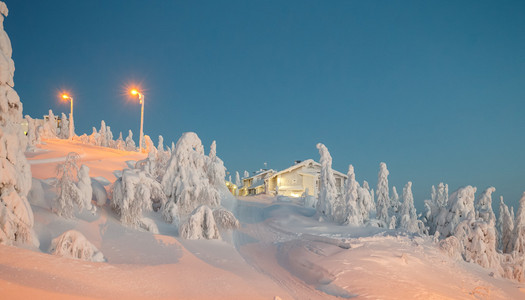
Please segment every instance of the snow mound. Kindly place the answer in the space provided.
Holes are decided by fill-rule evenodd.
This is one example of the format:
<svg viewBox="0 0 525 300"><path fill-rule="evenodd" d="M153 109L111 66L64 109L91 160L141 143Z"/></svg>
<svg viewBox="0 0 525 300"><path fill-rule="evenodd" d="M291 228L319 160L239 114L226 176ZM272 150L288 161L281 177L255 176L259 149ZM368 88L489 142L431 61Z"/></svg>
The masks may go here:
<svg viewBox="0 0 525 300"><path fill-rule="evenodd" d="M49 250L51 254L63 257L72 258L88 261L97 262L104 262L105 259L102 253L92 244L79 232L74 230L70 230L65 232L58 237L52 240Z"/></svg>
<svg viewBox="0 0 525 300"><path fill-rule="evenodd" d="M198 239L221 239L218 228L215 221L212 210L206 205L201 205L193 211L189 218L186 222L182 224L180 228L179 233L182 238L195 240Z"/></svg>

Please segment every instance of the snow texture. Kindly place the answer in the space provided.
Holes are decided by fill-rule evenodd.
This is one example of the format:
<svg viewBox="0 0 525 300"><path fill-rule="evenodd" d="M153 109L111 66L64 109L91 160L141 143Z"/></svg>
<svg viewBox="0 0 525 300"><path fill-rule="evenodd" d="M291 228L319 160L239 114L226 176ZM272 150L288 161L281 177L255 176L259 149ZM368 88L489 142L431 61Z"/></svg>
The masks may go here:
<svg viewBox="0 0 525 300"><path fill-rule="evenodd" d="M19 125L22 121L22 104L18 95L14 89L14 83L13 78L15 70L10 39L4 29L3 22L8 13L5 3L0 2L0 124L0 244L10 244L17 242L37 245L38 241L34 237L32 229L34 221L32 210L27 199L28 193L31 187L31 171L24 154L27 147L27 140Z"/></svg>
<svg viewBox="0 0 525 300"><path fill-rule="evenodd" d="M104 255L91 243L79 232L75 230L70 230L65 232L56 238L52 240L51 245L49 249L49 253L59 256L64 257L78 259L87 261L98 262L104 262L105 260Z"/></svg>

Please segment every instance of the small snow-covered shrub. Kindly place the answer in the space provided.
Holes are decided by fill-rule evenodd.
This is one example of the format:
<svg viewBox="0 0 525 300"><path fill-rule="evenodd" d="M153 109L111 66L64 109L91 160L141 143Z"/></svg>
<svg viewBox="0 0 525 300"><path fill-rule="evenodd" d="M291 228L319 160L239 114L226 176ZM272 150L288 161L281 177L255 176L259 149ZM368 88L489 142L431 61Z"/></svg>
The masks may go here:
<svg viewBox="0 0 525 300"><path fill-rule="evenodd" d="M98 262L104 262L105 259L102 253L79 232L74 230L70 230L65 232L58 237L52 240L49 250L51 254L63 257L78 259L87 261Z"/></svg>
<svg viewBox="0 0 525 300"><path fill-rule="evenodd" d="M121 222L126 225L136 228L141 228L142 213L144 210L149 211L153 210L155 206L159 208L166 203L166 198L160 184L144 172L145 171L125 169L119 179L113 184L111 204L120 216Z"/></svg>
<svg viewBox="0 0 525 300"><path fill-rule="evenodd" d="M212 210L206 205L202 205L194 210L186 222L181 225L179 229L179 233L182 238L189 239L221 239L218 228L215 221Z"/></svg>
<svg viewBox="0 0 525 300"><path fill-rule="evenodd" d="M455 236L451 236L443 240L439 241L439 249L449 256L450 257L456 260L461 260L462 258L462 247L460 242Z"/></svg>
<svg viewBox="0 0 525 300"><path fill-rule="evenodd" d="M234 229L238 229L240 226L239 222L232 212L220 207L220 208L215 209L213 212L213 216L216 223L220 228L228 230Z"/></svg>
<svg viewBox="0 0 525 300"><path fill-rule="evenodd" d="M76 204L81 212L85 208L89 210L94 209L91 205L92 194L91 184L89 176L89 168L83 165L80 173L77 164L80 157L77 153L72 152L67 155L65 162L57 165L57 180L56 185L58 195L54 202L53 209L58 215L67 218L73 218ZM77 178L79 179L77 183Z"/></svg>

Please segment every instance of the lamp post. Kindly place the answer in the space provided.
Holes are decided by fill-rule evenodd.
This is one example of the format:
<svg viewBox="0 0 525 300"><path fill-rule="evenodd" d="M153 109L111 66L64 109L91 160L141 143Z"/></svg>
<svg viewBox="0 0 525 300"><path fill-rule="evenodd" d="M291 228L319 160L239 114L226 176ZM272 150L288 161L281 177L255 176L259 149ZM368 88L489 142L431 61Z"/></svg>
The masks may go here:
<svg viewBox="0 0 525 300"><path fill-rule="evenodd" d="M139 146L140 152L143 152L143 128L144 108L144 95L141 93L136 89L133 89L129 92L133 95L138 95L139 97L139 102L141 105L141 120L140 127Z"/></svg>
<svg viewBox="0 0 525 300"><path fill-rule="evenodd" d="M65 100L70 100L71 105L70 118L70 123L73 121L73 101L74 103L73 97L67 94L62 94L62 98ZM71 123L70 125L69 123L69 139L72 140L73 138L73 127Z"/></svg>

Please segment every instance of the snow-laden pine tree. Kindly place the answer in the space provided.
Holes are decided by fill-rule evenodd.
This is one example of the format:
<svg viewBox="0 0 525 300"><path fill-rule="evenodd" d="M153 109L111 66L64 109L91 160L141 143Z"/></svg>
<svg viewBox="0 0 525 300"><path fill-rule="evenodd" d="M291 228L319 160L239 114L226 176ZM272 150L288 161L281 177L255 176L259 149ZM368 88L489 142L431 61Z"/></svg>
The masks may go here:
<svg viewBox="0 0 525 300"><path fill-rule="evenodd" d="M498 220L498 225L500 232L500 248L503 253L511 253L513 249L513 241L514 221L513 217L512 217L508 207L504 202L502 195L500 198L500 212Z"/></svg>
<svg viewBox="0 0 525 300"><path fill-rule="evenodd" d="M70 130L69 137L70 139L74 138L76 136L75 132L75 128L73 114L70 113L69 116L69 132Z"/></svg>
<svg viewBox="0 0 525 300"><path fill-rule="evenodd" d="M378 180L376 194L377 198L376 207L376 218L386 224L389 224L391 220L388 214L388 210L390 206L390 202L388 181L388 177L389 173L386 163L382 162L380 164L380 170L378 174Z"/></svg>
<svg viewBox="0 0 525 300"><path fill-rule="evenodd" d="M80 198L83 203L82 207L84 207L88 210L95 212L97 208L90 203L93 197L93 192L91 179L89 175L89 168L85 165L81 165L81 166L78 172L78 181L77 186L79 190Z"/></svg>
<svg viewBox="0 0 525 300"><path fill-rule="evenodd" d="M127 135L125 142L127 152L128 151L136 151L136 147L135 143L133 139L133 134L131 130L128 131L128 137Z"/></svg>
<svg viewBox="0 0 525 300"><path fill-rule="evenodd" d="M346 204L347 212L345 223L352 225L359 225L363 224L363 214L362 210L367 208L361 207L359 200L359 193L358 191L360 187L358 182L355 179L355 174L353 165L349 165L348 172L347 174L348 178L346 182L345 195L344 199Z"/></svg>
<svg viewBox="0 0 525 300"><path fill-rule="evenodd" d="M61 114L60 127L60 132L58 137L62 139L68 139L69 137L69 122L65 114L63 113Z"/></svg>
<svg viewBox="0 0 525 300"><path fill-rule="evenodd" d="M24 154L27 146L27 140L19 125L22 121L22 104L19 97L14 89L13 77L15 68L12 58L12 50L9 38L3 27L4 16L8 16L8 10L4 2L0 2L0 146L0 244L26 243L38 245L38 241L34 236L32 228L34 220L32 211L26 197L31 187L31 170Z"/></svg>
<svg viewBox="0 0 525 300"><path fill-rule="evenodd" d="M435 234L437 225L437 221L440 214L446 215L447 211L448 199L448 185L439 182L437 190L433 184L431 194L431 200L425 200L424 203L426 210L424 221L428 229L430 234Z"/></svg>
<svg viewBox="0 0 525 300"><path fill-rule="evenodd" d="M186 131L178 141L170 159L166 171L162 180L162 187L168 199L168 203L164 206L163 216L169 222L177 221L188 217L195 209L201 205L206 205L212 208L217 207L220 203L218 192L214 186L217 180L222 176L222 182L224 185L224 169L221 170L216 164L209 164L210 158L206 156L200 139L195 133ZM211 167L215 168L212 172L207 170Z"/></svg>
<svg viewBox="0 0 525 300"><path fill-rule="evenodd" d="M516 255L523 256L525 255L525 193L524 191L520 200L518 210L514 224L513 239L513 250Z"/></svg>
<svg viewBox="0 0 525 300"><path fill-rule="evenodd" d="M320 186L319 197L316 208L319 213L337 222L344 222L346 217L345 206L342 199L339 197L332 168L332 158L328 150L325 145L318 143L317 147L319 151L321 168L320 175Z"/></svg>
<svg viewBox="0 0 525 300"><path fill-rule="evenodd" d="M43 137L46 138L56 138L57 136L57 131L56 133L57 128L56 119L51 109L50 109L48 113L48 119L44 121L43 130Z"/></svg>
<svg viewBox="0 0 525 300"><path fill-rule="evenodd" d="M100 135L95 127L92 127L92 133L89 137L88 141L90 145L95 145L95 146L99 145L100 139Z"/></svg>
<svg viewBox="0 0 525 300"><path fill-rule="evenodd" d="M102 120L98 138L97 143L98 146L106 147L108 146L107 141L107 130L106 125L104 120Z"/></svg>
<svg viewBox="0 0 525 300"><path fill-rule="evenodd" d="M78 259L87 261L98 262L104 262L105 260L104 256L92 243L88 241L83 234L75 230L70 230L65 232L56 238L52 240L49 250L48 250L51 254L63 257Z"/></svg>
<svg viewBox="0 0 525 300"><path fill-rule="evenodd" d="M424 227L421 221L417 219L417 215L416 210L414 206L414 201L413 194L411 188L413 183L409 181L403 189L403 203L401 204L399 216L400 220L398 221L400 222L399 227L411 233L422 233Z"/></svg>
<svg viewBox="0 0 525 300"><path fill-rule="evenodd" d="M468 218L460 222L455 229L454 236L459 240L463 250L463 256L466 261L476 263L486 268L493 268L498 269L498 273L501 273L501 267L500 258L496 248L497 242L494 219L487 223L481 219L476 220L474 214L470 213Z"/></svg>
<svg viewBox="0 0 525 300"><path fill-rule="evenodd" d="M221 239L218 227L215 221L212 210L206 205L201 205L195 209L189 217L188 220L181 225L179 230L179 234L182 238L189 239Z"/></svg>
<svg viewBox="0 0 525 300"><path fill-rule="evenodd" d="M125 143L122 136L122 132L120 132L118 139L116 141L116 149L120 150L124 150L126 149L125 144Z"/></svg>
<svg viewBox="0 0 525 300"><path fill-rule="evenodd" d="M457 225L464 220L475 219L474 199L475 199L476 188L471 186L467 186L459 189L450 196L447 206L441 210L436 220L436 231L438 231L441 237L445 238L454 234Z"/></svg>
<svg viewBox="0 0 525 300"><path fill-rule="evenodd" d="M27 137L27 151L35 151L36 149L36 145L39 143L37 139L36 130L36 123L34 119L32 119L29 115L25 115L25 119L28 124Z"/></svg>
<svg viewBox="0 0 525 300"><path fill-rule="evenodd" d="M245 178L249 178L250 176L248 171L246 170L244 171L243 180Z"/></svg>
<svg viewBox="0 0 525 300"><path fill-rule="evenodd" d="M106 126L107 132L106 131L107 143L107 147L112 148L116 148L116 145L114 140L113 139L113 134L110 126Z"/></svg>
<svg viewBox="0 0 525 300"><path fill-rule="evenodd" d="M160 135L159 134L158 141L157 151L164 152L164 146L163 137L164 136Z"/></svg>
<svg viewBox="0 0 525 300"><path fill-rule="evenodd" d="M53 207L53 211L60 216L67 218L73 218L75 211L75 205L77 206L79 211L81 211L85 208L90 209L94 209L91 205L92 194L89 196L89 189L92 192L89 175L89 168L85 167L81 173L79 173L78 161L80 157L77 153L72 152L67 155L66 160L62 163L57 165L57 179L56 186L58 194L54 201ZM82 179L81 183L78 179ZM89 187L87 186L89 179Z"/></svg>
<svg viewBox="0 0 525 300"><path fill-rule="evenodd" d="M492 194L495 190L495 187L490 187L485 190L477 200L475 204L476 215L476 219L481 219L486 222L494 222L495 224L496 218L492 208Z"/></svg>
<svg viewBox="0 0 525 300"><path fill-rule="evenodd" d="M136 169L125 169L120 178L115 181L112 189L111 206L116 210L120 217L121 222L126 225L135 228L141 228L158 233L158 229L150 227L148 222L143 216L143 211L150 211L154 209L158 210L166 204L166 197L163 191L161 184L151 177L144 171Z"/></svg>
<svg viewBox="0 0 525 300"><path fill-rule="evenodd" d="M391 195L390 202L389 215L392 216L398 216L399 208L400 210L401 203L399 199L399 195L395 186L393 186Z"/></svg>

